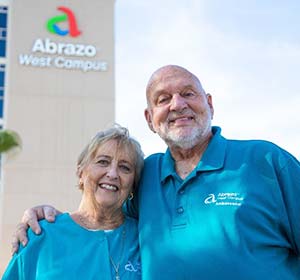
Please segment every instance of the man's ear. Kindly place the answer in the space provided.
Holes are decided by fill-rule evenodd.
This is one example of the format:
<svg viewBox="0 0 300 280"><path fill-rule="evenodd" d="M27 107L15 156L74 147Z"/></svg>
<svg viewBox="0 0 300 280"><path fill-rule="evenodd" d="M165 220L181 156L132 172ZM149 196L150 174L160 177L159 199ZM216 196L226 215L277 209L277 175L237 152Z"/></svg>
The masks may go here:
<svg viewBox="0 0 300 280"><path fill-rule="evenodd" d="M210 108L211 114L211 119L213 119L214 114L214 110L212 98L211 94L207 93L206 95L208 104Z"/></svg>
<svg viewBox="0 0 300 280"><path fill-rule="evenodd" d="M152 122L152 117L150 112L148 108L144 110L144 115L149 127L152 132L156 133L156 131L154 129Z"/></svg>

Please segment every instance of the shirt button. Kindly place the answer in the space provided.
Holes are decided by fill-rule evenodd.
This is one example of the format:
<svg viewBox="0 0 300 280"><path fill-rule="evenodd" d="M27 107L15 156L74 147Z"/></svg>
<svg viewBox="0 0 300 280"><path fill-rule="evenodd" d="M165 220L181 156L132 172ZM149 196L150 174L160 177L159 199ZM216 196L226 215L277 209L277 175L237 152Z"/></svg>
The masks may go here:
<svg viewBox="0 0 300 280"><path fill-rule="evenodd" d="M182 190L179 190L179 194L181 195L184 194L185 190L184 192L184 189L180 189Z"/></svg>
<svg viewBox="0 0 300 280"><path fill-rule="evenodd" d="M178 209L177 207L177 212L178 214L182 214L184 212L184 208L183 207L179 207Z"/></svg>

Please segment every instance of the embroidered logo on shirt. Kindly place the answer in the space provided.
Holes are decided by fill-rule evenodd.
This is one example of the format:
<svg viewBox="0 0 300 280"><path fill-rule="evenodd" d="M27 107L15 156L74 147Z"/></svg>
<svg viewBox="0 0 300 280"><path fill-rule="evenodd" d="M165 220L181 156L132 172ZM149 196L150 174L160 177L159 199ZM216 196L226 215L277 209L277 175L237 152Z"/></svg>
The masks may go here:
<svg viewBox="0 0 300 280"><path fill-rule="evenodd" d="M226 193L210 194L205 198L204 203L207 204L213 204L217 206L240 206L242 203L244 199L244 197L239 193L233 192L231 193Z"/></svg>
<svg viewBox="0 0 300 280"><path fill-rule="evenodd" d="M126 271L138 273L138 276L141 272L141 267L140 263L137 262L137 264L136 262L134 266L130 261L128 261L125 266L125 269Z"/></svg>

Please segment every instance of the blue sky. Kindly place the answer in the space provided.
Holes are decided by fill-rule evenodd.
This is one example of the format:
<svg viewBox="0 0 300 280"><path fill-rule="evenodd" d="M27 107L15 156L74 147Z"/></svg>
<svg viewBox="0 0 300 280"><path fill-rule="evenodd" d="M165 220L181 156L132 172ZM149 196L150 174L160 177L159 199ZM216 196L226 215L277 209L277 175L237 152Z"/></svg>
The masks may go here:
<svg viewBox="0 0 300 280"><path fill-rule="evenodd" d="M247 139L264 139L276 143L300 159L300 114L298 113L300 105L300 84L299 80L300 54L300 1L258 0L226 0L189 0L181 1L167 0L163 1L117 0L115 12L116 62L116 121L128 127L133 135L140 141L146 154L165 150L165 146L160 138L149 130L144 119L143 112L146 106L145 95L145 86L152 72L162 65L177 64L186 67L199 77L206 91L212 94L215 110L213 125L221 126L223 134L226 138Z"/></svg>

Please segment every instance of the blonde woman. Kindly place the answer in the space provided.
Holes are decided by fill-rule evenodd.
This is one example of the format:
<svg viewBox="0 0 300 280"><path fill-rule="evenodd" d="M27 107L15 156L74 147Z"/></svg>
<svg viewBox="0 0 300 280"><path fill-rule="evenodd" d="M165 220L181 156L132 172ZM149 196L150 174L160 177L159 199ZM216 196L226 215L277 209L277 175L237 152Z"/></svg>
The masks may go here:
<svg viewBox="0 0 300 280"><path fill-rule="evenodd" d="M59 215L54 223L39 222L43 232L39 235L35 235L29 230L29 244L25 247L21 247L18 253L14 255L2 279L45 279L49 280L66 279L140 279L140 260L138 242L137 221L123 214L122 207L126 200L132 198L139 179L143 164L143 155L139 143L129 136L127 129L119 126L115 126L97 134L86 147L78 158L77 171L79 187L82 192L82 198L78 210L71 214L67 213Z"/></svg>

